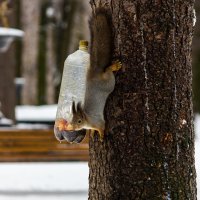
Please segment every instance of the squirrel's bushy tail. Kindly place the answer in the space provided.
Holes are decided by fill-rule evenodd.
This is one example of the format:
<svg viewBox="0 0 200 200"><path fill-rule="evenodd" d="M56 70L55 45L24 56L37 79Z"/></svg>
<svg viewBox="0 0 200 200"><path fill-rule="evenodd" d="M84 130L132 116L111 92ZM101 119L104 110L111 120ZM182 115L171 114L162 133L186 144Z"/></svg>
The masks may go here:
<svg viewBox="0 0 200 200"><path fill-rule="evenodd" d="M95 72L100 71L102 71L111 64L112 48L112 28L111 17L109 13L106 9L101 8L97 8L94 13L93 13L90 21L91 41L90 53L91 70Z"/></svg>

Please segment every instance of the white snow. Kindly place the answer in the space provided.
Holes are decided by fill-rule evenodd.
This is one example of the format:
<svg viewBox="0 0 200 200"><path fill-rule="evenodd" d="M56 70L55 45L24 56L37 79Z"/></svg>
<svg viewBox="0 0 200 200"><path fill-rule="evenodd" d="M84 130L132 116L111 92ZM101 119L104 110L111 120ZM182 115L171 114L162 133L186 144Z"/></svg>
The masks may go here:
<svg viewBox="0 0 200 200"><path fill-rule="evenodd" d="M10 28L0 27L0 38L1 36L5 36L8 37L6 36L15 37L20 37L20 38L24 36L24 31L22 31L18 29Z"/></svg>
<svg viewBox="0 0 200 200"><path fill-rule="evenodd" d="M194 125L195 137L195 141L196 143L200 142L199 140L200 138L200 115L196 115L194 119ZM197 146L196 148L198 148Z"/></svg>
<svg viewBox="0 0 200 200"><path fill-rule="evenodd" d="M200 176L199 178L200 174L200 142L198 141L199 142L195 142L195 162L197 177L197 197L199 197L200 199Z"/></svg>
<svg viewBox="0 0 200 200"><path fill-rule="evenodd" d="M62 192L69 191L87 191L88 187L88 166L87 162L66 162L40 163L34 162L36 163L0 163L0 191L16 191L14 190L21 191L58 191Z"/></svg>
<svg viewBox="0 0 200 200"><path fill-rule="evenodd" d="M56 103L55 105L51 105L33 106L16 106L15 110L16 120L19 121L43 121L41 122L50 121L54 121L56 116L57 107Z"/></svg>
<svg viewBox="0 0 200 200"><path fill-rule="evenodd" d="M200 174L200 115L196 115L195 118L194 122L195 138L195 162L197 177L197 197L199 197L200 199L200 176L199 178Z"/></svg>
<svg viewBox="0 0 200 200"><path fill-rule="evenodd" d="M54 17L55 13L55 11L53 7L48 7L46 10L46 15L49 19L50 18Z"/></svg>
<svg viewBox="0 0 200 200"><path fill-rule="evenodd" d="M19 77L18 77L14 79L14 83L17 85L22 85L22 87L25 83L25 78Z"/></svg>
<svg viewBox="0 0 200 200"><path fill-rule="evenodd" d="M87 195L65 195L59 194L51 195L53 194L46 195L42 194L38 195L22 195L24 196L14 194L13 195L5 196L7 195L2 195L0 196L0 200L88 200Z"/></svg>
<svg viewBox="0 0 200 200"><path fill-rule="evenodd" d="M193 11L193 26L195 26L197 18L196 17L196 12L194 8Z"/></svg>
<svg viewBox="0 0 200 200"><path fill-rule="evenodd" d="M52 199L58 200L65 199L82 200L87 199L88 183L88 166L87 162L57 162L53 163L0 163L0 200L24 199L38 200L43 199L54 200Z"/></svg>

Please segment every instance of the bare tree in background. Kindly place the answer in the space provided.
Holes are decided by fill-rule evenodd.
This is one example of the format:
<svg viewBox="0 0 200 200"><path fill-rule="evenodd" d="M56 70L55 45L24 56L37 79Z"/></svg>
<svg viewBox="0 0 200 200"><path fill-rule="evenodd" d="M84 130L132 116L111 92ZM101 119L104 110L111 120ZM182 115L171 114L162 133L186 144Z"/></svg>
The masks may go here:
<svg viewBox="0 0 200 200"><path fill-rule="evenodd" d="M47 104L51 104L55 103L56 88L56 84L55 79L57 69L56 62L56 50L55 45L57 41L55 40L60 38L55 38L55 31L56 27L61 25L62 24L63 16L63 12L64 0L52 0L51 4L50 5L46 10L46 14L50 21L47 25L46 28L47 33L46 34L47 39L46 40L46 102ZM55 22L51 22L52 19Z"/></svg>
<svg viewBox="0 0 200 200"><path fill-rule="evenodd" d="M82 39L89 40L89 34L88 21L90 13L90 11L89 0L69 0L69 5L70 5L69 9L71 9L71 15L72 13L71 20L68 21L68 25L69 29L68 30L69 32L67 42L67 52L65 53L69 54L73 52L77 49L79 41L80 40Z"/></svg>
<svg viewBox="0 0 200 200"><path fill-rule="evenodd" d="M77 0L70 0L66 1L62 0L52 0L48 2L51 4L46 9L47 17L49 17L49 21L46 27L46 74L45 72L46 78L46 103L49 104L57 102L55 93L57 81L58 80L56 76L58 71L58 65L60 64L62 70L64 61L67 56L68 55L76 50L80 39L89 39L89 35L88 20L90 7L89 4L89 0L83 0L85 1ZM59 55L60 50L62 50L61 55Z"/></svg>
<svg viewBox="0 0 200 200"><path fill-rule="evenodd" d="M38 98L37 89L37 81L38 77L37 72L38 72L37 67L38 46L39 28L40 6L40 1L41 0L21 0L21 19L22 29L25 33L24 40L23 39L22 61L22 75L25 79L25 84L23 89L22 98L22 103L25 104L37 104L37 96Z"/></svg>
<svg viewBox="0 0 200 200"><path fill-rule="evenodd" d="M15 87L14 83L15 73L15 63L16 65L15 58L15 47L14 43L9 47L8 51L0 53L0 98L1 106L0 108L3 112L6 117L14 120L15 118ZM15 27L15 20L16 18L15 5L13 1L11 4L11 9L10 9L6 11L4 6L0 8L4 10L0 10L1 14L1 19L0 26L6 26ZM0 1L0 3L4 3L7 1Z"/></svg>

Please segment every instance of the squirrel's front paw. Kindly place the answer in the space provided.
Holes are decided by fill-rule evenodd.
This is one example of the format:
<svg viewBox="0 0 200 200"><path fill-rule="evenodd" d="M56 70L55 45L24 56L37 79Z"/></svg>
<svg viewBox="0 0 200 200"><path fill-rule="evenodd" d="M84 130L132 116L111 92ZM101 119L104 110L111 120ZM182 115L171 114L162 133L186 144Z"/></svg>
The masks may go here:
<svg viewBox="0 0 200 200"><path fill-rule="evenodd" d="M116 60L113 64L115 65L115 69L117 69L114 71L117 71L122 68L122 63L118 60Z"/></svg>
<svg viewBox="0 0 200 200"><path fill-rule="evenodd" d="M108 70L113 71L117 71L122 68L122 63L118 60L116 61L112 64L112 65L108 67Z"/></svg>

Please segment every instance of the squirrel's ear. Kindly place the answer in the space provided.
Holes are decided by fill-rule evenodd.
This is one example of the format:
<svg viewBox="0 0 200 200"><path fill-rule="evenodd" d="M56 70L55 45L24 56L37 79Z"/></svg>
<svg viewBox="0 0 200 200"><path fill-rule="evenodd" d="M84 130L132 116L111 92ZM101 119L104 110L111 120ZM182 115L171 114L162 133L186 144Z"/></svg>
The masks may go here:
<svg viewBox="0 0 200 200"><path fill-rule="evenodd" d="M72 105L72 114L75 114L76 113L75 102L73 100Z"/></svg>
<svg viewBox="0 0 200 200"><path fill-rule="evenodd" d="M77 107L77 112L81 112L82 111L81 102L78 102Z"/></svg>
<svg viewBox="0 0 200 200"><path fill-rule="evenodd" d="M77 112L81 114L81 116L84 116L84 112L82 106L81 107L81 102L78 102L77 107Z"/></svg>

